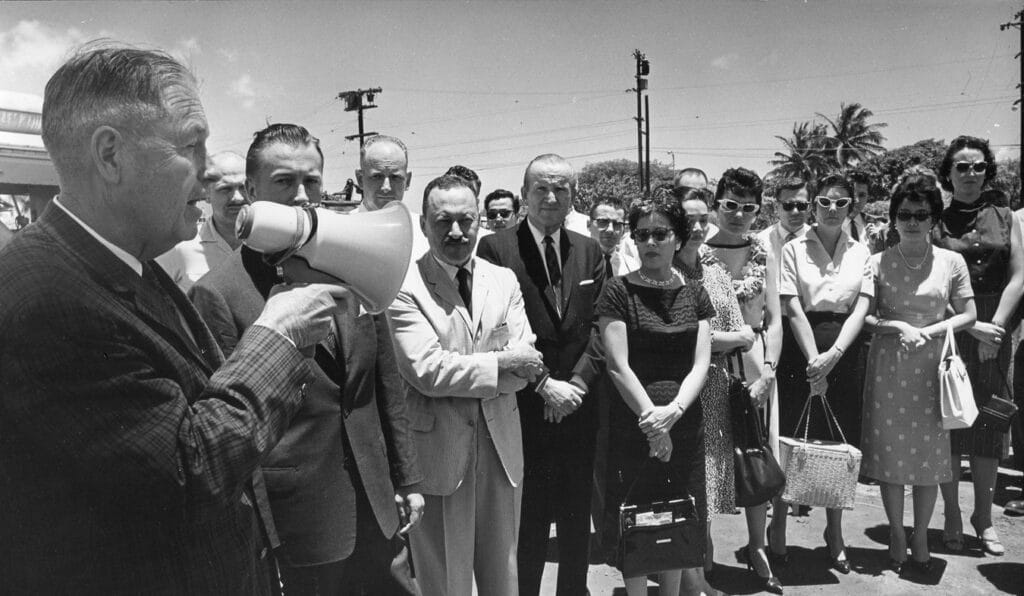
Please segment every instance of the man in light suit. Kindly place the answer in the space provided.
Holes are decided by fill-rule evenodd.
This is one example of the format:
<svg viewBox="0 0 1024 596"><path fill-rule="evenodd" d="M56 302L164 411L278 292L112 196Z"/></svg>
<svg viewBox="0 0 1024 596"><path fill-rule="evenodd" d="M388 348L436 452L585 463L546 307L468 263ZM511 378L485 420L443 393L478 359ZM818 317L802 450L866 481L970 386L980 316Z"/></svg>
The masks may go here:
<svg viewBox="0 0 1024 596"><path fill-rule="evenodd" d="M266 489L257 486L258 505L273 546L286 595L401 595L417 593L405 558L391 565L402 543L394 538L401 525L416 522L422 509L422 496L405 489L421 479L406 413L402 383L395 365L391 337L384 317L356 312L356 303L334 315L335 332L316 347L314 378L308 389L308 397L281 440L261 466ZM274 123L256 134L249 151L246 185L254 201L270 201L287 205L302 205L319 195L323 159L318 140L301 126ZM227 355L255 319L279 273L258 254L245 246L194 285L190 296ZM409 518L400 522L395 490L403 514Z"/></svg>
<svg viewBox="0 0 1024 596"><path fill-rule="evenodd" d="M251 483L254 469L283 433L304 400L313 372L299 350L326 338L335 304L329 292L345 297L348 291L323 286L276 289L227 362L193 307L153 258L196 233L206 158L207 125L193 75L166 53L101 44L85 47L57 70L46 86L42 116L43 139L59 175L62 194L0 253L0 583L5 594L267 594L270 587L263 572Z"/></svg>
<svg viewBox="0 0 1024 596"><path fill-rule="evenodd" d="M425 516L409 537L421 592L434 596L459 596L471 594L474 575L480 595L517 595L517 543L523 472L522 439L515 393L540 371L542 357L533 347L534 338L524 311L522 298L514 273L472 257L480 221L476 195L469 182L457 176L446 175L429 182L424 192L421 227L430 244L388 312L400 371L408 384L407 401L424 480L413 487L426 496Z"/></svg>
<svg viewBox="0 0 1024 596"><path fill-rule="evenodd" d="M525 309L549 373L517 394L523 429L525 470L522 523L519 548L520 596L535 596L539 592L546 556L551 521L557 524L559 559L557 593L561 596L585 595L588 564L592 473L598 419L596 401L568 382L588 344L595 305L605 280L605 263L597 241L566 229L563 225L576 191L576 174L571 164L557 155L547 154L536 157L526 168L521 196L527 207L527 218L513 229L481 238L478 255L494 264L514 270L522 290Z"/></svg>

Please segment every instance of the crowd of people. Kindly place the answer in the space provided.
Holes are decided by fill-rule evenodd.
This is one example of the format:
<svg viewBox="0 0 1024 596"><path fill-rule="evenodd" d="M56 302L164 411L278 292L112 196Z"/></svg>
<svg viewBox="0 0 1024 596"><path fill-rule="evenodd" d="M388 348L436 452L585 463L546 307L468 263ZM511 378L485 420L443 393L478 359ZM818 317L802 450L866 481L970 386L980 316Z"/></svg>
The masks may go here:
<svg viewBox="0 0 1024 596"><path fill-rule="evenodd" d="M354 288L296 258L274 262L235 236L241 207L261 201L306 208L320 200L325 156L316 137L302 125L274 123L256 133L246 155L205 152L208 127L193 74L165 53L104 44L87 46L61 66L45 87L43 139L60 177L61 192L37 221L15 235L0 255L0 571L4 593L332 594L539 595L552 523L557 531L557 595L585 595L592 548L621 570L628 595L646 594L648 578L623 567L621 504L687 501L701 539L687 547L685 562L656 570L661 595L717 593L712 521L738 509L729 392L738 375L766 426L768 447L781 458L779 436L835 437L863 449L862 477L878 484L889 529L888 567L899 576L932 572L927 532L939 493L944 503L943 547L952 553L965 549L958 491L961 457L969 456L975 496L970 522L986 555L1005 553L991 519L998 461L1007 454L1008 436L981 423L952 433L943 427L937 373L946 332L954 333L979 405L1008 392L1012 329L1024 284L1024 217L982 194L997 167L986 140L965 136L953 140L937 171L909 170L891 191L888 226L867 222L862 213L871 180L859 171L773 183L778 222L761 231L751 229L766 196L762 178L744 167L725 170L712 189L699 168L680 170L667 196L626 205L619 197L597 197L586 214L576 211L577 173L568 160L548 152L527 163L520 194L496 188L481 199L481 179L461 165L426 183L412 257L400 291L384 313L369 313ZM767 593L784 593L775 571L786 564L788 504L781 496L744 508L748 543L735 554ZM352 218L402 201L411 179L408 148L395 136L367 138L354 177L363 199ZM823 536L831 570L850 574L841 510L828 508ZM908 538L902 522L905 487L912 486L914 531ZM832 418L803 419L823 399ZM210 200L211 216L199 224L202 200Z"/></svg>

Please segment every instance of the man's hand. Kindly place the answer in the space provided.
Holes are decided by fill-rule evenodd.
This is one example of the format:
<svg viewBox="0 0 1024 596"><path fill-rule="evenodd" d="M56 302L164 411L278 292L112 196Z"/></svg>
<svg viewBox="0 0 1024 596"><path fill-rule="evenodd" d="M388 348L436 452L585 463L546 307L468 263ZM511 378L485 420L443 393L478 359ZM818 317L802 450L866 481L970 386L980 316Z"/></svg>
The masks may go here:
<svg viewBox="0 0 1024 596"><path fill-rule="evenodd" d="M542 373L543 367L542 354L531 346L523 344L521 345L511 345L502 350L496 352L499 372L509 372L531 381L535 379L537 375Z"/></svg>
<svg viewBox="0 0 1024 596"><path fill-rule="evenodd" d="M564 417L556 412L549 405L545 404L544 409L543 417L546 422L556 423L560 423Z"/></svg>
<svg viewBox="0 0 1024 596"><path fill-rule="evenodd" d="M333 316L340 304L354 299L350 291L341 286L322 284L292 284L274 286L262 312L253 324L266 327L280 334L293 343L300 350L311 347L328 337L332 328Z"/></svg>
<svg viewBox="0 0 1024 596"><path fill-rule="evenodd" d="M568 382L554 379L548 378L539 392L546 404L562 417L572 414L582 403L584 393L577 387Z"/></svg>
<svg viewBox="0 0 1024 596"><path fill-rule="evenodd" d="M400 491L395 494L395 500L400 520L400 525L399 534L407 534L420 520L424 511L425 501L421 494L412 492Z"/></svg>

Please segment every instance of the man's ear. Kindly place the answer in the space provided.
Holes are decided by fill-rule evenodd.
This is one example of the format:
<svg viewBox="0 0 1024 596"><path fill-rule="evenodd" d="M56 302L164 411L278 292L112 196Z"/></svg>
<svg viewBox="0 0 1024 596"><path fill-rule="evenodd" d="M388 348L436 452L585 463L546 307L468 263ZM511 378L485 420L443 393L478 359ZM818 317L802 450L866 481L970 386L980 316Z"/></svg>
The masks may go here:
<svg viewBox="0 0 1024 596"><path fill-rule="evenodd" d="M421 233L427 238L427 232L425 214L421 214L419 220Z"/></svg>
<svg viewBox="0 0 1024 596"><path fill-rule="evenodd" d="M125 169L134 163L127 150L127 140L117 129L105 125L97 128L91 136L88 149L90 157L99 174L106 182L114 184L120 183L125 175Z"/></svg>
<svg viewBox="0 0 1024 596"><path fill-rule="evenodd" d="M247 197L248 202L254 202L256 199L255 186L251 179L250 180L247 176L244 186Z"/></svg>
<svg viewBox="0 0 1024 596"><path fill-rule="evenodd" d="M411 183L412 177L412 171L406 171L405 188L408 189Z"/></svg>

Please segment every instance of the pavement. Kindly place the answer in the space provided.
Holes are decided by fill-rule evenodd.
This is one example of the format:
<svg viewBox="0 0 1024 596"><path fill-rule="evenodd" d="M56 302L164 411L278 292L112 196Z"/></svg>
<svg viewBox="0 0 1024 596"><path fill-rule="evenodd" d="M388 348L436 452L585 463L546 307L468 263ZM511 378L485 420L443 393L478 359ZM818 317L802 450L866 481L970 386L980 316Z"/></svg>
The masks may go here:
<svg viewBox="0 0 1024 596"><path fill-rule="evenodd" d="M942 546L943 508L941 496L937 500L929 531L929 541L933 558L937 564L932 574L924 578L904 579L887 569L888 528L877 485L858 484L855 509L845 512L843 525L848 557L853 568L851 574L843 575L829 568L822 535L825 525L824 509L814 508L806 517L790 517L787 524L789 563L785 568L775 570L789 596L820 594L900 595L905 594L1024 594L1024 517L1004 516L1002 505L1008 500L1020 497L1021 473L1001 467L991 518L1007 554L998 558L984 553L968 522L973 508L973 491L966 465L959 495L964 528L965 550L956 554L946 552ZM736 560L734 552L746 543L746 525L742 514L713 516L711 525L715 544L716 577L713 587L727 594L747 595L760 593L758 581ZM622 596L626 594L620 573L612 567L594 562L590 567L588 585L592 596ZM557 568L553 535L541 591L545 595L554 595ZM906 492L905 527L908 537L912 530L912 507L909 487ZM658 595L657 585L649 582L649 595Z"/></svg>

